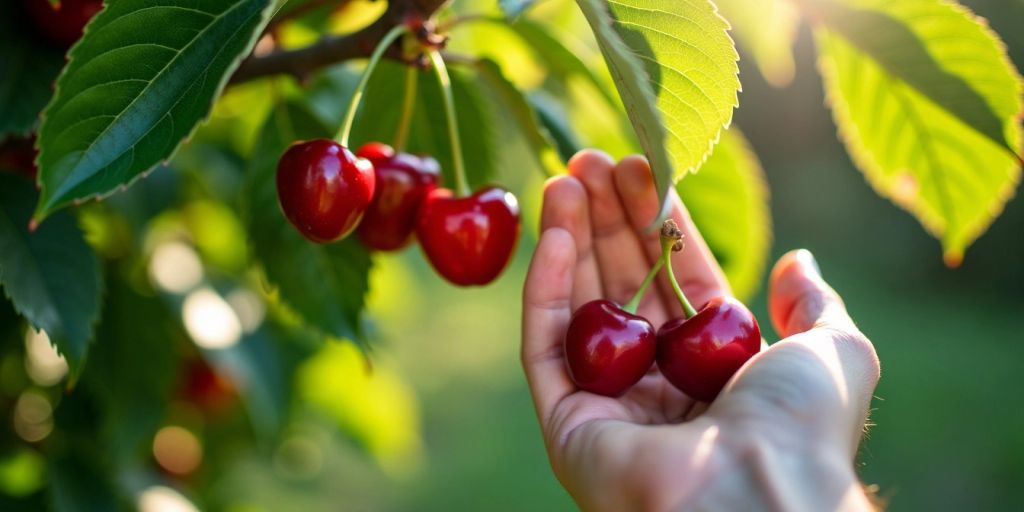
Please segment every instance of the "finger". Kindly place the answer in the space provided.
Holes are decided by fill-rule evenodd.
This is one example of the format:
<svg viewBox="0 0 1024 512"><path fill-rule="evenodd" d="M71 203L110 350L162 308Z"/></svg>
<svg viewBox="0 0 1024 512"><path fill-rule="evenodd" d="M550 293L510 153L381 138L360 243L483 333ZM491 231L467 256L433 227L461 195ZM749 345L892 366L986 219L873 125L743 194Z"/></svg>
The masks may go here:
<svg viewBox="0 0 1024 512"><path fill-rule="evenodd" d="M578 178L587 190L594 248L606 298L621 303L628 301L643 281L650 268L650 263L642 249L638 238L627 218L614 186L612 171L615 163L605 154L593 151L587 151L576 154L568 165L570 174Z"/></svg>
<svg viewBox="0 0 1024 512"><path fill-rule="evenodd" d="M571 316L570 305L573 283L573 270L577 257L572 235L562 228L551 228L543 232L536 248L525 283L523 295L523 316L521 358L538 416L542 424L546 424L556 404L575 389L564 368L563 338Z"/></svg>
<svg viewBox="0 0 1024 512"><path fill-rule="evenodd" d="M576 250L576 257L571 304L572 311L585 303L602 297L601 282L596 259L594 255L586 190L580 181L570 176L561 176L550 179L545 185L543 207L541 218L541 232L556 227L564 229L571 234Z"/></svg>
<svg viewBox="0 0 1024 512"><path fill-rule="evenodd" d="M711 298L730 293L729 286L721 269L677 195L672 190L670 217L678 224L684 235L684 250L672 256L673 270L683 290L694 307L699 308ZM660 203L648 162L641 156L634 155L623 159L615 168L614 180L623 205L629 214L633 229L641 234L642 242L648 258L652 261L661 257L660 232L646 230L660 213ZM666 276L662 275L659 281L659 287L666 304L672 304L672 316L680 316L682 312Z"/></svg>
<svg viewBox="0 0 1024 512"><path fill-rule="evenodd" d="M743 368L723 395L730 396L723 402L747 404L748 409L781 413L790 430L813 429L821 435L845 443L851 455L855 451L866 419L871 398L879 377L879 362L872 344L855 326L838 295L822 278L812 255L806 250L790 252L780 260L772 274L769 301L772 319L779 331L789 337L757 356Z"/></svg>

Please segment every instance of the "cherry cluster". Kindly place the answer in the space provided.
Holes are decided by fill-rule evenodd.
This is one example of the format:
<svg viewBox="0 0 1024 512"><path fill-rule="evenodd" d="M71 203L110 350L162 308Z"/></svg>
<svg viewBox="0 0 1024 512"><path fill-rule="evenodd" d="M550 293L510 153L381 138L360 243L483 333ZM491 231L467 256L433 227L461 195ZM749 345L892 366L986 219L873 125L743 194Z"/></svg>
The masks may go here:
<svg viewBox="0 0 1024 512"><path fill-rule="evenodd" d="M519 209L515 196L500 187L486 186L471 193L466 181L459 142L449 78L437 48L425 45L443 90L457 186L451 189L440 186L441 168L435 158L410 154L380 142L366 143L354 153L348 149L347 141L362 92L375 65L386 48L403 35L417 35L421 41L435 41L430 37L423 37L421 24L395 27L378 45L353 96L345 122L337 140L320 139L294 142L279 159L276 179L279 202L285 216L303 236L316 243L330 243L344 238L355 231L364 245L373 250L392 251L407 246L415 236L427 258L438 273L450 282L460 286L484 285L494 280L508 264L520 233ZM415 70L410 68L405 106L396 146L403 147L412 107L411 95L415 94Z"/></svg>
<svg viewBox="0 0 1024 512"><path fill-rule="evenodd" d="M570 376L579 388L589 392L614 397L621 396L646 375L655 363L663 376L673 385L691 398L707 402L714 400L729 380L744 363L760 351L762 341L759 327L752 313L739 301L730 297L714 297L698 311L691 306L678 284L669 261L671 253L682 250L682 235L673 220L667 220L662 231L663 256L654 266L637 293L624 307L604 299L588 302L574 312L567 330L564 343L565 357ZM686 315L666 323L656 331L647 319L636 314L640 299L662 266L666 268L673 289Z"/></svg>

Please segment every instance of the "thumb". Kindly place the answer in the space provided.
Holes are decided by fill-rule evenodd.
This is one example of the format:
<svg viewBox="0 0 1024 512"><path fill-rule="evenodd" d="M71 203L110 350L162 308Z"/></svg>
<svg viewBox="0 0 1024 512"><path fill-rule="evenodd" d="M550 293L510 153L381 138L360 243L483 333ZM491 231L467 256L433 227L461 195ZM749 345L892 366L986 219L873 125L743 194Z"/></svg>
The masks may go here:
<svg viewBox="0 0 1024 512"><path fill-rule="evenodd" d="M773 325L780 336L784 338L819 327L828 327L847 330L856 330L840 297L822 278L817 262L809 251L801 249L786 254L779 260L772 272L770 281L769 310Z"/></svg>

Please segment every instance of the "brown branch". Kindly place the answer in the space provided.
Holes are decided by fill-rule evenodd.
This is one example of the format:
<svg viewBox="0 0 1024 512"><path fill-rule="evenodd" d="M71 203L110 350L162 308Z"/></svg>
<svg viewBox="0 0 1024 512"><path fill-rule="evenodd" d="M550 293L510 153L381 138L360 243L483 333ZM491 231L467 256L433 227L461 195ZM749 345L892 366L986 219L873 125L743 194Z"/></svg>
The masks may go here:
<svg viewBox="0 0 1024 512"><path fill-rule="evenodd" d="M289 74L303 80L314 71L323 67L350 59L369 56L381 39L392 27L404 23L408 18L427 20L449 0L390 0L388 7L382 16L366 28L350 34L325 37L308 47L285 51L281 50L259 56L254 55L244 60L232 77L231 83L236 84L263 77L280 74ZM396 59L402 58L400 50L397 44L384 55Z"/></svg>

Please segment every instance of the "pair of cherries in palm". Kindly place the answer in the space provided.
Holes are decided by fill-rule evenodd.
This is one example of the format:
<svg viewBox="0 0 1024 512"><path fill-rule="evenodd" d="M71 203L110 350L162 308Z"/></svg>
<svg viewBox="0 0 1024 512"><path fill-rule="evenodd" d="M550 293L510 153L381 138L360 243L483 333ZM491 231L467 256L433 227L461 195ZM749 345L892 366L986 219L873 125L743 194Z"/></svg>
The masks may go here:
<svg viewBox="0 0 1024 512"><path fill-rule="evenodd" d="M440 171L436 159L396 151L386 144L369 142L354 153L333 140L319 139L293 143L278 162L277 188L282 209L289 221L307 238L320 244L341 239L357 229L361 241L371 249L385 251L397 250L408 244L415 233L425 254L438 273L454 284L463 286L487 284L497 277L508 263L519 235L519 212L516 199L512 194L498 187L485 187L466 197L456 197L452 190L438 186Z"/></svg>
<svg viewBox="0 0 1024 512"><path fill-rule="evenodd" d="M565 358L570 376L577 386L585 391L612 397L621 396L646 375L655 363L668 382L693 399L708 402L714 400L729 380L745 362L759 352L761 345L761 334L754 315L739 301L730 297L714 297L697 312L692 308L675 279L669 259L672 252L682 249L681 234L674 222L668 219L662 231L663 256L655 265L635 296L624 307L603 298L586 303L573 313L564 341ZM646 289L662 266L666 266L673 289L683 308L685 316L667 322L656 331L647 319L636 314L637 307Z"/></svg>

